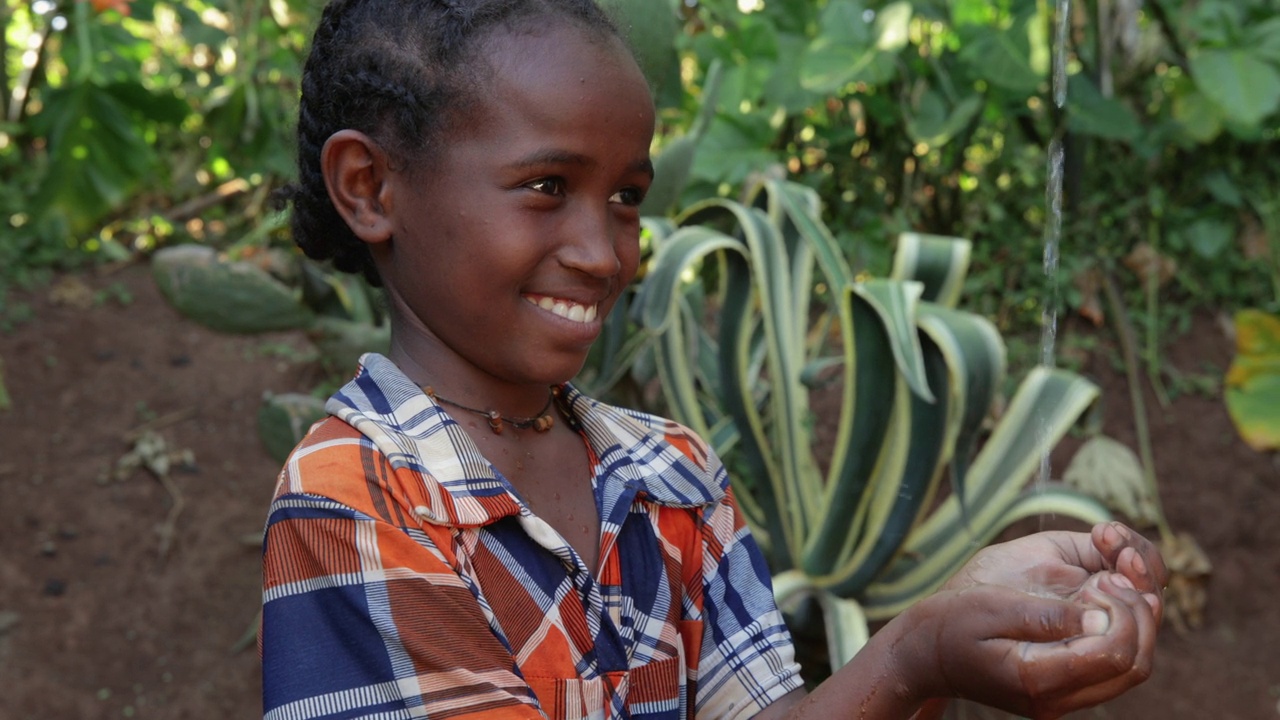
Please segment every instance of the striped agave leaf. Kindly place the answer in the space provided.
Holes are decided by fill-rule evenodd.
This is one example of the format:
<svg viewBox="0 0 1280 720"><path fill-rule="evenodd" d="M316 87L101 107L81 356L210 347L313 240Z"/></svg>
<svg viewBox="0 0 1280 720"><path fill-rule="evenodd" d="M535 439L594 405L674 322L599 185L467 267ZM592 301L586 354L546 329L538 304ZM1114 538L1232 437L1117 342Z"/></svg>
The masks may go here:
<svg viewBox="0 0 1280 720"><path fill-rule="evenodd" d="M994 327L981 317L955 309L970 258L967 241L914 234L901 237L892 278L857 282L820 216L817 195L796 183L763 182L744 204L718 199L699 204L677 219L676 229L660 242L637 297L637 316L656 342L658 371L672 413L695 430L733 450L734 467L746 469L733 480L745 514L767 548L778 577L779 600L810 595L819 600L829 623L857 623L894 614L934 589L1010 522L1038 511L1094 521L1107 516L1101 504L1057 487L1023 490L1043 450L1057 441L1096 396L1096 387L1067 372L1040 370L1028 376L1000 424L970 464L981 428L1005 373L1004 347ZM814 439L808 385L822 369L839 367L841 407L832 456L824 475L812 451ZM833 657L848 660L853 634L833 639ZM813 307L817 279L830 288L830 306ZM827 322L839 331L839 348L825 348ZM941 504L934 501L948 473L953 491ZM715 314L715 333L706 328L708 315Z"/></svg>

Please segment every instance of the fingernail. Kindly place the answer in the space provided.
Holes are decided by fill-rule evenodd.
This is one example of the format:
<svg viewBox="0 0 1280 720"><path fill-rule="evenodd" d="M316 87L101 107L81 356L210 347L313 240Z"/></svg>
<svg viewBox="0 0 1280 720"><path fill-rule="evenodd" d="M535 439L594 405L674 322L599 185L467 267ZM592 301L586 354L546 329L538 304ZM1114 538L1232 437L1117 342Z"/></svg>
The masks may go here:
<svg viewBox="0 0 1280 720"><path fill-rule="evenodd" d="M1121 587L1128 589L1135 589L1134 585L1125 575L1115 574L1110 578L1113 583Z"/></svg>
<svg viewBox="0 0 1280 720"><path fill-rule="evenodd" d="M1139 574L1145 575L1147 572L1147 566L1141 555L1135 553L1132 563L1134 570Z"/></svg>
<svg viewBox="0 0 1280 720"><path fill-rule="evenodd" d="M1105 611L1096 609L1085 610L1082 616L1082 629L1084 634L1094 636L1105 634L1109 626L1109 616Z"/></svg>

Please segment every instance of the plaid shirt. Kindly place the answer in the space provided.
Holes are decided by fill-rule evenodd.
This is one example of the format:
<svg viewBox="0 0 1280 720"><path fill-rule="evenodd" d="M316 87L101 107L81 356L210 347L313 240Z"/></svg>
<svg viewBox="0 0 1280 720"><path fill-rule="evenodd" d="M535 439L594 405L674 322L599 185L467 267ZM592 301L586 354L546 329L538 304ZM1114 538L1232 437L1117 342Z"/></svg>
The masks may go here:
<svg viewBox="0 0 1280 720"><path fill-rule="evenodd" d="M749 717L801 684L788 633L773 600L768 571L729 491L725 469L699 438L677 423L600 404L566 385L562 398L592 450L593 488L601 522L600 574L595 576L558 532L528 509L511 485L484 459L461 427L384 357L370 354L355 378L328 401L329 418L316 425L287 461L271 507L264 546L264 605L261 634L265 718L285 720L320 718L572 718L654 720Z"/></svg>

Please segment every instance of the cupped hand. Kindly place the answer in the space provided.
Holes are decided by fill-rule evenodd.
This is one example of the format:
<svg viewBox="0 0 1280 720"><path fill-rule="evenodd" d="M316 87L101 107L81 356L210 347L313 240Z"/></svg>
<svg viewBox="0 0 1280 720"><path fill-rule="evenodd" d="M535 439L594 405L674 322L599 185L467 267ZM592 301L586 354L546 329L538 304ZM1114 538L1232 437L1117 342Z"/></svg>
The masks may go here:
<svg viewBox="0 0 1280 720"><path fill-rule="evenodd" d="M906 638L912 657L929 659L912 674L923 683L918 687L925 696L966 698L1032 718L1052 718L1111 699L1146 679L1151 671L1159 620L1149 601L1125 575L1099 569L1079 585L1068 600L1058 596L1061 580L1075 573L1050 572L1043 581L1053 591L1035 595L1022 588L982 582L940 592L911 608L913 630ZM999 579L1016 578L1016 574L999 574Z"/></svg>
<svg viewBox="0 0 1280 720"><path fill-rule="evenodd" d="M981 584L996 585L1047 598L1073 599L1092 577L1101 572L1113 572L1124 577L1148 604L1158 624L1163 610L1162 591L1168 580L1168 572L1156 546L1141 535L1119 522L1096 524L1090 533L1057 531L1043 532L988 547L980 551L944 585L943 590L959 590Z"/></svg>

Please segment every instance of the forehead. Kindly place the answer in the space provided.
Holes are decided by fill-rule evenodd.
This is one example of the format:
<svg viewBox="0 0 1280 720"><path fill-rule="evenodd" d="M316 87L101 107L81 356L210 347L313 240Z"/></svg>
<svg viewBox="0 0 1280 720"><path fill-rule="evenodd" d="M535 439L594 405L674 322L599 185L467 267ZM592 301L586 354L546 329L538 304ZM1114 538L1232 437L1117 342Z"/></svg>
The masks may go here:
<svg viewBox="0 0 1280 720"><path fill-rule="evenodd" d="M461 132L522 131L571 137L587 133L611 132L618 143L630 139L642 140L646 149L654 128L654 109L648 86L630 51L618 37L569 22L551 22L542 28L531 30L498 29L483 40L479 49L473 99Z"/></svg>

